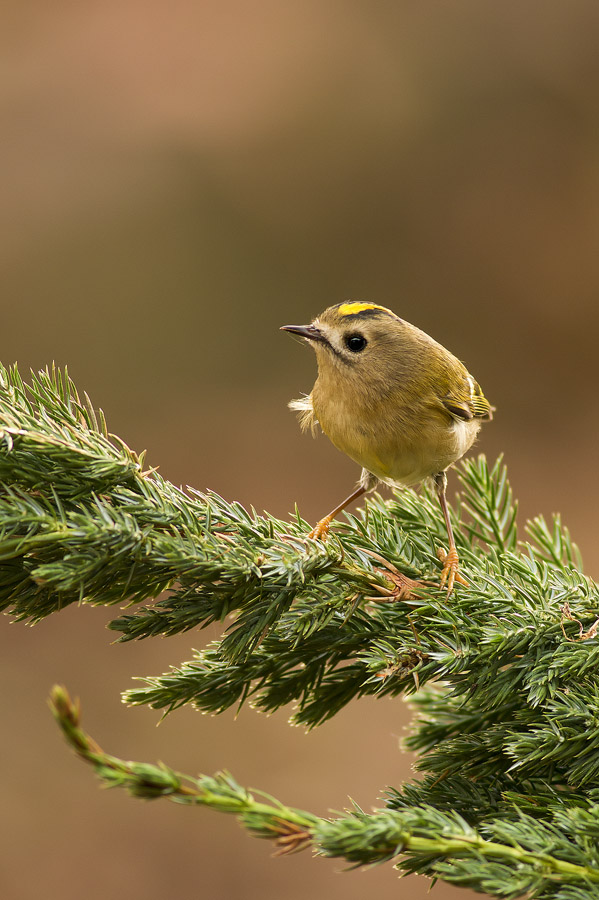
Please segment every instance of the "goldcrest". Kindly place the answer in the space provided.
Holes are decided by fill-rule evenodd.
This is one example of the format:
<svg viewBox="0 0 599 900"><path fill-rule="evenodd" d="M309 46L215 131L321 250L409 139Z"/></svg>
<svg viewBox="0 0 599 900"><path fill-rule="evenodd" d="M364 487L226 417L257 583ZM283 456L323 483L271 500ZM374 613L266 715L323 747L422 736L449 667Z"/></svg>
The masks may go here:
<svg viewBox="0 0 599 900"><path fill-rule="evenodd" d="M429 477L434 481L448 532L449 552L439 551L442 562L441 585L450 593L456 580L466 583L459 573L459 563L446 498L446 470L464 455L476 439L482 421L491 420L493 410L478 384L459 360L427 334L402 319L386 307L364 302L348 302L331 306L307 326L287 325L281 329L305 338L317 353L318 377L311 393L288 404L298 412L302 428L320 426L331 442L363 468L357 489L315 526L310 536L325 540L332 519L350 503L380 483L413 487Z"/></svg>

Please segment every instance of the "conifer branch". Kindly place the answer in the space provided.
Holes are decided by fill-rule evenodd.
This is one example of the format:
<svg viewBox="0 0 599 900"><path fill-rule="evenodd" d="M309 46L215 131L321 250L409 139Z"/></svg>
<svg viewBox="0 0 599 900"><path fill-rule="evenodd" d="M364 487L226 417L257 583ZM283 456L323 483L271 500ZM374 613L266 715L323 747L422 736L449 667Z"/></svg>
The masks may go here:
<svg viewBox="0 0 599 900"><path fill-rule="evenodd" d="M91 764L106 787L125 787L133 796L145 799L168 798L176 802L207 807L234 815L252 835L274 841L278 856L310 847L319 855L342 858L357 866L393 860L398 869L441 877L446 881L507 898L515 898L527 893L536 897L575 897L570 889L581 887L580 897L599 897L599 858L590 866L587 859L589 838L596 842L599 805L589 804L572 816L561 816L561 831L553 824L543 824L513 807L511 820L495 819L476 830L461 815L424 805L382 810L368 815L357 807L345 816L328 820L287 806L269 797L269 803L258 801L227 773L194 778L177 773L162 764L127 762L107 754L80 727L79 706L71 701L65 689L55 685L50 700L51 709L69 744L83 760Z"/></svg>
<svg viewBox="0 0 599 900"><path fill-rule="evenodd" d="M532 896L569 900L598 896L599 844L599 588L583 573L579 553L558 516L550 525L540 517L528 525L529 543L518 538L516 506L501 459L490 467L482 457L458 466L462 493L455 506L455 532L469 587L460 586L450 600L438 588L438 548L446 537L434 494L403 491L388 502L376 497L336 526L326 545L307 538L309 527L298 514L290 522L249 511L210 492L183 491L170 484L107 429L104 419L57 369L36 374L26 386L17 371L0 368L0 607L18 619L34 622L74 602L138 605L110 623L122 641L178 633L229 619L224 636L169 673L143 679L145 684L124 694L127 701L169 711L187 703L214 713L245 702L267 712L293 702L295 721L312 728L359 696L412 694L419 718L407 745L419 753L420 781L389 791L385 809L370 816L356 810L341 819L325 820L275 804L259 804L227 776L194 781L162 768L124 762L104 754L79 728L77 713L64 695L55 694L54 709L70 742L107 783L125 786L138 796L164 796L239 813L249 829L280 840L279 850L307 846L361 865L392 858L406 871L417 871L500 897ZM398 599L390 567L427 583L409 599Z"/></svg>

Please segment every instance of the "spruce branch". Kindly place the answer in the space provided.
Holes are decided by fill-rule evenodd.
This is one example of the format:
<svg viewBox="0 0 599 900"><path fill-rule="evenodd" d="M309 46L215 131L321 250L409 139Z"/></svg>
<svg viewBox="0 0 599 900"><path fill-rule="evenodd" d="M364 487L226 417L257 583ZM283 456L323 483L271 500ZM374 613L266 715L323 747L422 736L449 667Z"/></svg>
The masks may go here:
<svg viewBox="0 0 599 900"><path fill-rule="evenodd" d="M34 375L28 388L15 370L0 370L0 468L3 478L0 494L0 607L34 621L73 602L100 604L147 604L112 621L123 640L176 633L234 616L224 638L176 670L128 693L127 700L169 710L189 701L210 712L250 699L267 712L292 701L297 704L296 721L311 726L324 721L352 699L366 694L399 694L440 678L450 680L458 697L476 676L477 696L487 708L526 688L543 696L550 688L542 672L555 670L553 655L573 629L563 609L586 628L596 621L597 589L580 571L564 566L553 548L571 548L569 537L557 520L549 542L538 523L533 536L541 544L515 549L515 509L502 463L489 468L483 459L462 465L464 528L458 528L460 553L472 584L451 604L433 587L411 600L383 603L393 586L378 561L383 557L411 578L438 572L437 548L443 537L443 524L432 494L406 491L390 502L375 497L361 514L349 516L326 545L306 538L307 526L299 516L288 522L250 512L209 492L183 492L143 466L143 458L110 436L66 375L55 370Z"/></svg>
<svg viewBox="0 0 599 900"><path fill-rule="evenodd" d="M81 727L79 705L72 702L65 689L55 685L50 698L51 709L69 744L83 760L91 764L106 787L124 787L134 796L145 799L165 797L179 803L204 806L234 815L252 835L274 841L279 855L311 847L318 855L342 858L357 866L392 860L404 872L420 872L499 897L514 898L526 893L539 898L574 898L579 887L581 898L599 897L599 807L591 803L571 815L557 814L554 822L545 825L514 807L512 819L495 819L476 830L458 812L447 813L427 805L381 810L369 815L357 807L345 815L330 820L288 807L270 797L268 804L257 800L227 773L194 778L177 773L162 764L127 762L105 753Z"/></svg>
<svg viewBox="0 0 599 900"><path fill-rule="evenodd" d="M253 799L228 776L190 780L162 766L128 763L106 755L80 730L77 711L65 695L55 694L54 710L70 742L108 784L124 786L138 796L164 796L238 813L249 830L279 840L282 851L307 846L361 865L393 858L403 870L420 872L500 897L532 896L576 900L597 896L599 772L599 590L583 572L579 552L559 518L529 522L526 542L518 537L516 505L502 460L490 466L482 456L456 467L462 490L452 512L461 561L469 581L449 601L436 585L440 566L436 551L446 535L433 493L404 491L386 501L376 496L338 525L326 544L308 539L309 527L298 514L288 522L248 510L209 491L182 490L169 483L113 434L66 374L54 369L33 375L27 386L16 369L0 369L0 609L32 623L74 602L128 606L109 625L124 641L178 633L227 619L224 635L189 660L125 693L125 700L168 712L187 703L215 713L245 702L266 713L293 703L294 721L313 728L360 696L412 694L418 716L407 746L419 753L420 781L387 792L386 808L371 815L358 810L332 821ZM399 595L394 572L426 582L412 596Z"/></svg>

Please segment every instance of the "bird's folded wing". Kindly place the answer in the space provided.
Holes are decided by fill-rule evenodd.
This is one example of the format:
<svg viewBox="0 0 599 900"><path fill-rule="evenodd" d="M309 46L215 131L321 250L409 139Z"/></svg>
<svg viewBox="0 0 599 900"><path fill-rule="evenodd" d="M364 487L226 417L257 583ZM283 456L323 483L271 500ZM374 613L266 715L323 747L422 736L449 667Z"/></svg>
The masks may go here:
<svg viewBox="0 0 599 900"><path fill-rule="evenodd" d="M443 405L453 418L464 421L468 421L477 418L487 420L492 419L493 408L487 400L477 382L468 375L459 386L458 390L454 389L442 398Z"/></svg>

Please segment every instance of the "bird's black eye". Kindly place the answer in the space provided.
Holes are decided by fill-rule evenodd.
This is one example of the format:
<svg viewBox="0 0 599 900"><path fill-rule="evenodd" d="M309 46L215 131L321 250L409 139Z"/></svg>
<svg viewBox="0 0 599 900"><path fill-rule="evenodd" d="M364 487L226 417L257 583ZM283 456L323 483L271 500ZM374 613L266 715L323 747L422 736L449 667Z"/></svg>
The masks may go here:
<svg viewBox="0 0 599 900"><path fill-rule="evenodd" d="M346 346L351 352L357 353L363 350L367 346L367 341L361 333L357 333L346 335L344 341Z"/></svg>

